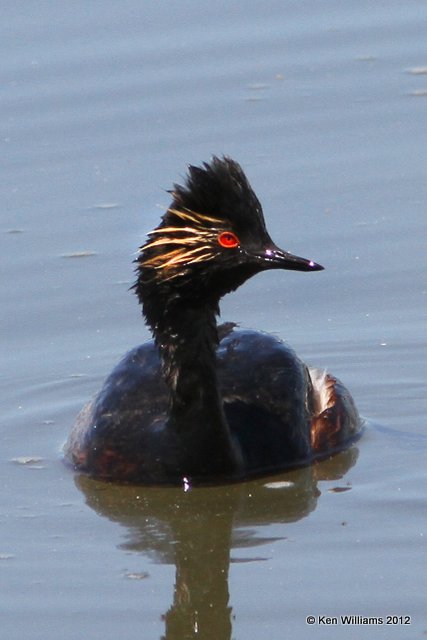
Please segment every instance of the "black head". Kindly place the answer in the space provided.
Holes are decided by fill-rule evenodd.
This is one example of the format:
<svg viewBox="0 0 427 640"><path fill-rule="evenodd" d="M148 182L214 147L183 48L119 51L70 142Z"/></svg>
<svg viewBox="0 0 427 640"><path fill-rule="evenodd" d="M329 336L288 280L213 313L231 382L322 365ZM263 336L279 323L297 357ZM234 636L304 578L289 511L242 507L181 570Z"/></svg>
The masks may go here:
<svg viewBox="0 0 427 640"><path fill-rule="evenodd" d="M138 278L136 289L142 303L155 286L159 295L163 288L170 299L186 299L195 302L218 301L221 296L237 287L254 274L269 269L288 269L304 271L315 271L324 268L313 262L293 255L278 248L273 242L267 232L261 205L240 166L231 159L214 157L210 163L204 163L202 167L190 166L184 187L176 184L171 192L173 200L158 227L150 233L148 241L141 247L138 259Z"/></svg>

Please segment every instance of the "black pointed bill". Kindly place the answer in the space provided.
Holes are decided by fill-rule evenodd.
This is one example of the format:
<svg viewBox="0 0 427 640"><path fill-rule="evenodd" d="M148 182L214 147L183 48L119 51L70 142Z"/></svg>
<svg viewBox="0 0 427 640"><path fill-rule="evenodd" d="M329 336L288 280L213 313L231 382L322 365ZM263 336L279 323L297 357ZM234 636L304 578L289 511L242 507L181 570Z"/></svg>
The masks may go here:
<svg viewBox="0 0 427 640"><path fill-rule="evenodd" d="M263 261L265 269L282 269L302 271L319 271L324 269L324 267L314 261L294 255L288 252L284 251L273 245L256 254L257 259Z"/></svg>

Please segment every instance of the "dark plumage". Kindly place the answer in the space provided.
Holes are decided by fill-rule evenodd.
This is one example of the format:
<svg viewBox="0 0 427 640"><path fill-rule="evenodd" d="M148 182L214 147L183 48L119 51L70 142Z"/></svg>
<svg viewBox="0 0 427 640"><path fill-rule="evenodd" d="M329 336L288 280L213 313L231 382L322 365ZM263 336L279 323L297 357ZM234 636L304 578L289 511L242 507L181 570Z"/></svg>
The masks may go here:
<svg viewBox="0 0 427 640"><path fill-rule="evenodd" d="M76 469L96 477L125 482L179 484L233 481L306 464L346 447L361 433L361 422L349 392L331 376L304 365L287 345L267 334L236 329L232 324L216 326L220 298L260 271L269 269L322 270L321 266L283 251L274 245L267 232L261 206L240 166L229 158L213 158L210 164L190 168L185 186L175 185L171 193L173 200L158 227L150 233L138 256L136 292L155 340L130 351L113 371L94 401L82 410L66 446L66 456Z"/></svg>

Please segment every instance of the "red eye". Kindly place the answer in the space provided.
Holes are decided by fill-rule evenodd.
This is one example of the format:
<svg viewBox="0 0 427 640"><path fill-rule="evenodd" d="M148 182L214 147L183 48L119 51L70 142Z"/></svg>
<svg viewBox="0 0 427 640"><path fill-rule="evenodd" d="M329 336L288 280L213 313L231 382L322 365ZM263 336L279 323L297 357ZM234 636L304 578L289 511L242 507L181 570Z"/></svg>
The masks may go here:
<svg viewBox="0 0 427 640"><path fill-rule="evenodd" d="M239 240L235 234L231 232L225 231L227 232L222 232L218 237L218 241L220 245L224 248L235 248L240 244Z"/></svg>

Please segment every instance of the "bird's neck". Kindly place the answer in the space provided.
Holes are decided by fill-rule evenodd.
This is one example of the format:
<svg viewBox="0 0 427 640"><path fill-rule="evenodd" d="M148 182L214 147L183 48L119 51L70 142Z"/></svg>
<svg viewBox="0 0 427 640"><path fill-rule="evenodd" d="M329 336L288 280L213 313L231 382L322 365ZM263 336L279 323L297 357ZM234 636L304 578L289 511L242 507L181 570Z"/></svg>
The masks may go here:
<svg viewBox="0 0 427 640"><path fill-rule="evenodd" d="M195 401L199 395L217 397L216 350L218 343L216 318L215 311L207 307L184 309L177 307L165 310L155 329L155 338L160 350L165 378L171 392L172 405L177 408L186 407Z"/></svg>
<svg viewBox="0 0 427 640"><path fill-rule="evenodd" d="M197 474L217 476L222 472L226 475L234 474L238 467L237 455L234 449L230 432L224 413L218 382L216 355L218 341L216 317L218 312L217 304L188 307L182 307L178 304L172 307L168 305L152 326L155 339L161 354L164 376L170 390L170 411L168 427L176 432L180 441L185 445L188 461L189 475Z"/></svg>

